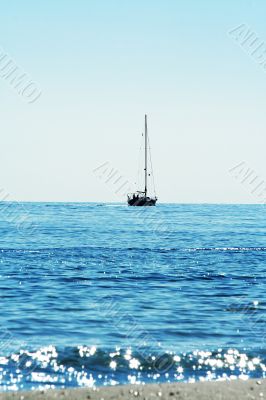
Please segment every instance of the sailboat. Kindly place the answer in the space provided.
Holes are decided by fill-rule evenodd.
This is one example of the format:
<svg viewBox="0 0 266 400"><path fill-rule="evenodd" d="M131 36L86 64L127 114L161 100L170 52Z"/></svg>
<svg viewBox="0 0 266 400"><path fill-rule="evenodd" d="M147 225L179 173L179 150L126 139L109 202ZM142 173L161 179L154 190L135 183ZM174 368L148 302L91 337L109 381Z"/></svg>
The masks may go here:
<svg viewBox="0 0 266 400"><path fill-rule="evenodd" d="M128 194L128 198L127 201L129 206L155 206L157 201L157 197L148 196L148 176L151 176L148 172L148 138L147 119L147 115L145 115L145 163L144 168L145 180L145 184L144 191L138 191L132 194Z"/></svg>

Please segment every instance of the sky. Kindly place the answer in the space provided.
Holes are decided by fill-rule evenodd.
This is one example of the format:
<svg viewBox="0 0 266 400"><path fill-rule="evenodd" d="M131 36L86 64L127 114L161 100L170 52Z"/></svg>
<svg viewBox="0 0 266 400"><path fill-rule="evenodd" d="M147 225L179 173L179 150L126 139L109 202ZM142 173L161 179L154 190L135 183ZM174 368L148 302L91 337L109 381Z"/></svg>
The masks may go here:
<svg viewBox="0 0 266 400"><path fill-rule="evenodd" d="M24 71L37 86L40 96L30 104L4 76L3 61L0 55L0 100L1 104L0 157L0 188L10 199L20 201L125 201L125 196L111 176L121 176L120 181L133 188L136 179L140 140L144 127L144 114L148 115L149 132L157 196L160 202L193 203L261 203L266 201L265 135L266 123L265 103L266 83L266 70L257 53L252 55L251 43L242 44L250 31L264 52L266 4L264 0L49 0L43 2L32 0L13 0L0 2L0 48L20 71Z"/></svg>

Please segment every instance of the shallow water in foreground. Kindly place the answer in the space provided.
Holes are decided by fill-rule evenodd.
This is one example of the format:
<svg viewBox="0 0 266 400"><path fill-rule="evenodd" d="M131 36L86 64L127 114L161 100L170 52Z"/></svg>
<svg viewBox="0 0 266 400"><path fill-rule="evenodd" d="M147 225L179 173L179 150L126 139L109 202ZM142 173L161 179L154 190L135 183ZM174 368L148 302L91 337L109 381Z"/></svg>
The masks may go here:
<svg viewBox="0 0 266 400"><path fill-rule="evenodd" d="M1 302L0 325L0 390L12 390L45 387L69 387L124 383L230 378L264 377L266 369L265 278L266 243L265 238L265 206L248 205L161 205L149 208L133 208L118 204L70 203L1 203L0 236L0 288Z"/></svg>

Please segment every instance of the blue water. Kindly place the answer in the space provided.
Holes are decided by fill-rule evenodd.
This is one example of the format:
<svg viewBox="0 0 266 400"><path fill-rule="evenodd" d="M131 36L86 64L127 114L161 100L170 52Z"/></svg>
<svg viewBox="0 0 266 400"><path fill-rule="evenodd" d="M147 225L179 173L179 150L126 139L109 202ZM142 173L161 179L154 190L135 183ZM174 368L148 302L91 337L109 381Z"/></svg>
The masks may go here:
<svg viewBox="0 0 266 400"><path fill-rule="evenodd" d="M264 377L266 369L265 279L266 233L265 207L260 205L161 205L145 208L128 207L121 204L69 203L0 203L0 288L1 302L0 325L0 390L7 390L84 386L166 381L183 381Z"/></svg>

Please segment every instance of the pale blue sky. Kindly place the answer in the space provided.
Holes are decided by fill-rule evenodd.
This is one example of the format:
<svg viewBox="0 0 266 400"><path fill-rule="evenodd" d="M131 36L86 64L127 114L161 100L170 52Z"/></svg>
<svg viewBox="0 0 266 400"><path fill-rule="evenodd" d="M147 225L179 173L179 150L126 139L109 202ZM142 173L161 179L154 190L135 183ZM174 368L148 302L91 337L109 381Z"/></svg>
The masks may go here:
<svg viewBox="0 0 266 400"><path fill-rule="evenodd" d="M248 187L232 177L228 170L243 161L266 180L265 155L266 105L266 72L228 35L228 31L245 22L266 43L266 2L262 0L96 0L65 0L27 1L13 0L0 3L0 46L12 56L13 60L37 82L42 91L41 97L33 104L27 104L6 81L0 78L1 124L0 149L0 186L16 200L45 201L120 201L112 185L106 184L91 171L107 161L129 180L135 181L140 135L143 128L144 113L148 115L157 193L162 202L259 202Z"/></svg>

